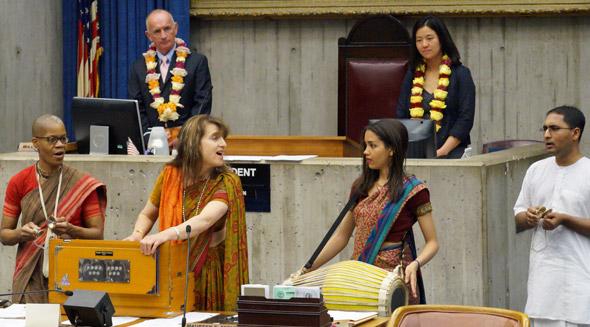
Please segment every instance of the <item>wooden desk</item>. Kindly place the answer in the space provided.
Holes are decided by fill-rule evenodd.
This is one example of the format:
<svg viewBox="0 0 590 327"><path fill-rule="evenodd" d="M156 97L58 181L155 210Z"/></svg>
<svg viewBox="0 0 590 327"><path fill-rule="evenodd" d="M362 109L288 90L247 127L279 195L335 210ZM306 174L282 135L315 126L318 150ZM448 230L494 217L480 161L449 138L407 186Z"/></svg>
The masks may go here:
<svg viewBox="0 0 590 327"><path fill-rule="evenodd" d="M388 317L378 317L373 319L359 325L357 326L362 327L382 327L386 326L390 318ZM121 325L119 326L123 327L126 327L135 325L146 320L146 319L141 318L137 320L132 322ZM62 321L66 320L68 316L62 316ZM72 326L70 325L60 325L63 326Z"/></svg>
<svg viewBox="0 0 590 327"><path fill-rule="evenodd" d="M362 327L379 327L386 326L387 324L390 319L390 317L377 317L359 325L357 326Z"/></svg>
<svg viewBox="0 0 590 327"><path fill-rule="evenodd" d="M359 144L343 136L258 136L230 135L227 139L228 146L225 152L228 155L251 155L264 156L287 155L299 155L312 154L321 157L360 157L361 151Z"/></svg>

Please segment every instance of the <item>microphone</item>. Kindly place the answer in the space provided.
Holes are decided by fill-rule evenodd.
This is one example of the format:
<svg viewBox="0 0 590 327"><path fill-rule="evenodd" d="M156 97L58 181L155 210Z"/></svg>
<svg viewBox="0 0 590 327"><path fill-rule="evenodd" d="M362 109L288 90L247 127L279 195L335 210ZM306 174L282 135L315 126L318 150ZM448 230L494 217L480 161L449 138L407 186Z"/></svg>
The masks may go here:
<svg viewBox="0 0 590 327"><path fill-rule="evenodd" d="M190 247L190 240L191 226L188 224L186 225L187 243L186 265L185 280L184 299L183 310L183 315L181 325L183 327L187 326L186 325L186 311L187 301L188 287L189 283L188 281L189 273L189 269Z"/></svg>
<svg viewBox="0 0 590 327"><path fill-rule="evenodd" d="M67 296L72 296L74 292L70 291L66 291L54 289L45 289L47 290L42 290L28 291L22 292L4 293L0 294L0 296L4 296L21 295L32 294L50 292L57 292L62 293Z"/></svg>

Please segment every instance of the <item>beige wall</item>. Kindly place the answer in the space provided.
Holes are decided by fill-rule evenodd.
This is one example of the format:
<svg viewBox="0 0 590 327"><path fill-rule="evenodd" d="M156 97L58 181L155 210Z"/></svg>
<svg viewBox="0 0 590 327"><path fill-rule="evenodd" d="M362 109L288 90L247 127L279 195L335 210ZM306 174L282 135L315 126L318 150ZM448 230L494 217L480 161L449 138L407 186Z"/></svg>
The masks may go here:
<svg viewBox="0 0 590 327"><path fill-rule="evenodd" d="M192 40L194 45L209 58L214 88L213 114L223 117L237 134L298 135L336 135L337 128L337 39L346 35L354 24L354 20L340 19L232 20L200 20L192 19ZM542 124L545 111L557 105L570 104L590 109L590 64L590 17L564 16L560 17L444 18L466 64L471 69L477 88L477 100L475 124L471 134L475 148L480 149L482 143L504 139L539 139L543 136L537 131ZM587 132L583 142L584 149L590 150L589 137ZM414 18L403 18L402 22L410 29Z"/></svg>
<svg viewBox="0 0 590 327"><path fill-rule="evenodd" d="M31 140L31 126L33 119L44 113L51 113L63 116L62 86L62 2L58 0L41 1L37 0L1 0L0 5L0 71L0 111L2 122L0 126L0 152L15 151L19 142Z"/></svg>

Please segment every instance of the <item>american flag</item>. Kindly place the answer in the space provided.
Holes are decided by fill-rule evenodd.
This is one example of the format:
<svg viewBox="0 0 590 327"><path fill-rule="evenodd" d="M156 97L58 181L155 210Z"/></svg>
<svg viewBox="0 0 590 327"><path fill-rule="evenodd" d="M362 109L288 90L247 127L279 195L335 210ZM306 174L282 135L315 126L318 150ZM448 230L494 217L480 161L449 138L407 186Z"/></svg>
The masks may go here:
<svg viewBox="0 0 590 327"><path fill-rule="evenodd" d="M94 97L98 96L99 84L98 62L103 50L100 43L98 15L98 0L78 0L78 25L77 68L77 96L86 97Z"/></svg>
<svg viewBox="0 0 590 327"><path fill-rule="evenodd" d="M130 155L139 155L140 153L137 148L134 144L132 140L128 137L127 144L127 154Z"/></svg>

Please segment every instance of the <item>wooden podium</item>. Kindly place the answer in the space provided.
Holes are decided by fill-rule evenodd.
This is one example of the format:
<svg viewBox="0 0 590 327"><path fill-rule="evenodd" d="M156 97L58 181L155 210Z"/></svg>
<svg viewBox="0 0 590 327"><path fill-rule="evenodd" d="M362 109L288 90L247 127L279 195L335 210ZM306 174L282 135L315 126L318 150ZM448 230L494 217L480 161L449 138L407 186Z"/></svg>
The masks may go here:
<svg viewBox="0 0 590 327"><path fill-rule="evenodd" d="M229 135L226 140L228 144L225 154L230 155L274 156L279 155L316 155L320 157L360 157L361 153L361 148L359 144L343 136L261 136Z"/></svg>
<svg viewBox="0 0 590 327"><path fill-rule="evenodd" d="M115 308L115 316L156 317L172 317L182 313L182 307L184 300L186 247L186 243L172 244L168 241L160 246L155 256L147 256L140 253L139 242L96 240L69 240L55 239L50 242L49 263L49 288L64 291L91 290L107 292ZM192 271L188 279L187 311L194 311L194 279ZM63 293L49 292L49 302L63 304L67 298Z"/></svg>

